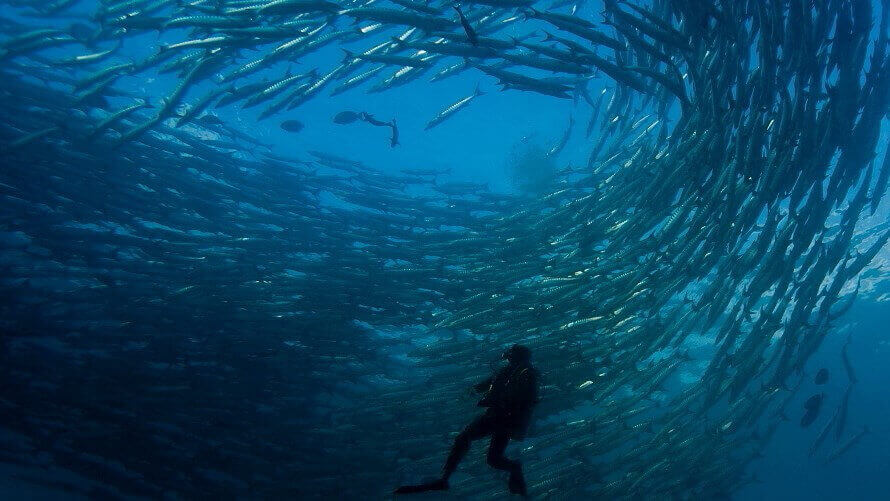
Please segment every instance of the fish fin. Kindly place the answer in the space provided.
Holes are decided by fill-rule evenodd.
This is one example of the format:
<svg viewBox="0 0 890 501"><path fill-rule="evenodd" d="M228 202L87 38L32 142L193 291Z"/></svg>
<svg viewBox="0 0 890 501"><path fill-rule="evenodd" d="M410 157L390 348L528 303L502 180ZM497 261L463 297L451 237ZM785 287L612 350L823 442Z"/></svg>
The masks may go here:
<svg viewBox="0 0 890 501"><path fill-rule="evenodd" d="M479 82L478 84L477 82L474 92L474 97L476 97L486 94L480 88Z"/></svg>
<svg viewBox="0 0 890 501"><path fill-rule="evenodd" d="M343 63L346 63L356 59L355 54L349 50L341 47L341 51L342 50L344 54Z"/></svg>

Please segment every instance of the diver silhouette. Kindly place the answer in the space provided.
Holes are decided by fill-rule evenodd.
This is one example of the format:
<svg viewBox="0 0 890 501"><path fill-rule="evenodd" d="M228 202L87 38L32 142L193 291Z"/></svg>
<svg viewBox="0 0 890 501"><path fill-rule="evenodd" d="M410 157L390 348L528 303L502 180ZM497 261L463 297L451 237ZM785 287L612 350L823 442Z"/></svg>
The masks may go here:
<svg viewBox="0 0 890 501"><path fill-rule="evenodd" d="M501 357L509 363L491 377L477 384L473 388L484 395L477 405L487 408L486 412L476 418L457 435L439 479L422 484L401 486L395 490L394 494L406 494L449 489L448 480L468 450L472 441L491 436L486 462L492 467L510 472L508 487L511 493L526 496L526 487L520 462L506 458L504 452L511 439L520 441L524 439L531 421L531 413L538 400L538 377L536 369L530 364L531 352L527 347L516 344L505 351Z"/></svg>

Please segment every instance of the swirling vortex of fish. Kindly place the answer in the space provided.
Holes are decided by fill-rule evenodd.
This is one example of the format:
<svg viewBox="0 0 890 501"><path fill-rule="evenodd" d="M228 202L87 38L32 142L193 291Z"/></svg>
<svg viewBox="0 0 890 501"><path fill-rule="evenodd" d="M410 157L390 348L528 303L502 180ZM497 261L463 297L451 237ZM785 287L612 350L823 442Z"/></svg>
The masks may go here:
<svg viewBox="0 0 890 501"><path fill-rule="evenodd" d="M5 0L0 47L0 132L2 207L2 364L3 463L67 471L30 480L87 496L377 499L399 482L437 471L451 437L475 412L463 395L506 343L529 344L545 381L534 430L518 449L533 497L707 499L728 496L751 480L745 471L780 427L815 352L860 291L861 275L890 237L888 225L863 223L878 209L890 172L887 156L876 160L882 121L888 111L887 1L721 0L608 1L584 17L577 3L524 0L437 1L217 0ZM260 106L262 119L373 81L372 90L390 92L407 82L448 78L464 71L496 79L504 89L575 100L590 116L588 163L562 168L547 193L534 197L497 194L471 184L442 182L434 170L387 173L336 151L286 158L213 113L226 106ZM316 72L284 73L281 62L349 43L344 61ZM451 483L457 496L486 498L506 492L502 477L474 473ZM155 32L177 37L138 60L119 55L123 40ZM175 74L162 99L131 95L120 80ZM448 119L476 99L476 92L442 111L428 127ZM851 448L864 432L853 428L828 461Z"/></svg>

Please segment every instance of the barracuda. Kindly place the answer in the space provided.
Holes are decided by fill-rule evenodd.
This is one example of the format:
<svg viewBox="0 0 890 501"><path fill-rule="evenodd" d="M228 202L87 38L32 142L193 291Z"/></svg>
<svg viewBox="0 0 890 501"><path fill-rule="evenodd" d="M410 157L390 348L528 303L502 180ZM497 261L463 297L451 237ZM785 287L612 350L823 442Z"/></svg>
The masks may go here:
<svg viewBox="0 0 890 501"><path fill-rule="evenodd" d="M605 1L600 8L528 0L331 2L324 0L57 0L16 0L4 3L0 90L3 224L0 233L4 433L17 438L0 455L13 468L60 467L85 481L57 486L70 496L164 498L386 498L393 482L439 466L440 446L466 422L474 403L463 396L507 344L527 344L541 369L542 391L529 441L510 451L528 472L531 497L721 499L739 495L763 453L777 454L775 464L805 451L833 466L867 457L865 427L873 415L855 410L856 396L874 382L866 348L855 350L835 337L861 303L878 299L888 273L879 266L890 232L881 212L890 170L883 140L890 106L889 10L867 0ZM821 386L818 402L838 406L833 418L801 410L815 360L836 360L842 384ZM456 498L496 498L505 494L501 479L469 470L450 486ZM804 415L803 426L824 419L778 449L769 445ZM377 129L405 150L363 149ZM466 93L477 80L488 93L485 103ZM464 110L452 130L427 131ZM374 95L363 99L356 88L370 80ZM503 186L478 177L497 171ZM444 165L448 158L467 158L467 165ZM584 135L572 122L589 116ZM835 450L826 450L827 433L835 436ZM858 338L864 324L845 328Z"/></svg>

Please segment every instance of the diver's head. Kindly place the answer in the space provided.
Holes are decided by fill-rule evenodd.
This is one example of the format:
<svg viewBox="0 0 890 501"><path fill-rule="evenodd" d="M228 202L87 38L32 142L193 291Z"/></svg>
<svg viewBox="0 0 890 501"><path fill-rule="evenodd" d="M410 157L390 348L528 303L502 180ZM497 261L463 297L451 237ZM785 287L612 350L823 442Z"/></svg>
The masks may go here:
<svg viewBox="0 0 890 501"><path fill-rule="evenodd" d="M530 349L525 346L517 344L514 344L502 353L502 359L507 360L510 364L527 363L530 361L531 353Z"/></svg>

